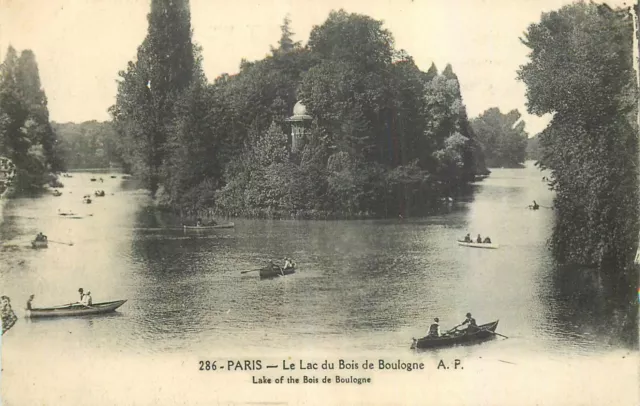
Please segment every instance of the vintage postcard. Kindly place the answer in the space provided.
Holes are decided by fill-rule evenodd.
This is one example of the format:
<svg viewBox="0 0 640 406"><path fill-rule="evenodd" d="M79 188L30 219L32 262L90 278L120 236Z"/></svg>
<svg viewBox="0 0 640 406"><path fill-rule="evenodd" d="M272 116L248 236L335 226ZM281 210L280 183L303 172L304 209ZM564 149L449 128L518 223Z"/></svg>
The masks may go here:
<svg viewBox="0 0 640 406"><path fill-rule="evenodd" d="M2 313L0 405L493 405L640 405L638 336L640 207L639 5L631 1L523 0L271 0L0 0L0 290Z"/></svg>

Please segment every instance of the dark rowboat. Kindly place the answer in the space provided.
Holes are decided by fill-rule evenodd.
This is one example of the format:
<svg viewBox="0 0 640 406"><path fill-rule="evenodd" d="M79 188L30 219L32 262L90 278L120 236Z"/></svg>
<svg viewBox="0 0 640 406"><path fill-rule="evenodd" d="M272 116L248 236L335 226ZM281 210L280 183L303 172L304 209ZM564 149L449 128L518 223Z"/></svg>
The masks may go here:
<svg viewBox="0 0 640 406"><path fill-rule="evenodd" d="M48 242L46 241L37 241L33 240L35 241L31 241L31 244L32 248L36 249L41 248L47 248L48 246Z"/></svg>
<svg viewBox="0 0 640 406"><path fill-rule="evenodd" d="M291 268L290 268L280 271L282 270L278 270L271 268L265 268L261 269L259 273L261 279L274 278L289 275L295 273L295 267Z"/></svg>
<svg viewBox="0 0 640 406"><path fill-rule="evenodd" d="M450 335L436 338L429 338L425 337L418 339L414 339L410 349L422 349L452 346L460 344L479 342L493 337L498 324L499 320L478 326L479 327L479 331L467 335L465 330L455 332Z"/></svg>
<svg viewBox="0 0 640 406"><path fill-rule="evenodd" d="M182 227L186 230L203 230L216 229L220 229L235 228L235 223L231 222L232 223L209 226L189 226L185 225Z"/></svg>
<svg viewBox="0 0 640 406"><path fill-rule="evenodd" d="M77 316L91 315L112 312L124 304L128 300L120 300L116 301L93 304L89 307L77 303L66 305L47 308L34 308L25 311L25 317L35 318L54 317Z"/></svg>

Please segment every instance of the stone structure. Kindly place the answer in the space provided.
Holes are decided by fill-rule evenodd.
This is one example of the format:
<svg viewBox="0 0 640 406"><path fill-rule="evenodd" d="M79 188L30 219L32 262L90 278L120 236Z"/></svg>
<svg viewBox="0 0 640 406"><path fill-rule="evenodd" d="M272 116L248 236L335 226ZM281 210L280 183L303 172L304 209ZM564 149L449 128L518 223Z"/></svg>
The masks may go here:
<svg viewBox="0 0 640 406"><path fill-rule="evenodd" d="M291 124L291 136L290 145L292 153L297 153L301 151L304 146L306 139L308 135L310 126L313 119L310 115L307 114L306 107L298 100L293 109L293 115L287 119L285 121Z"/></svg>

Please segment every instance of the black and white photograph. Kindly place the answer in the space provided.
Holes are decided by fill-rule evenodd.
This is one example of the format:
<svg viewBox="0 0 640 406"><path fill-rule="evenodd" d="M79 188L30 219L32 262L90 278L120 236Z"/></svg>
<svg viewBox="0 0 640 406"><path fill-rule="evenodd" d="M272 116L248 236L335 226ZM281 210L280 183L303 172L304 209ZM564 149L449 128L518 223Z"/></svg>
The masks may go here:
<svg viewBox="0 0 640 406"><path fill-rule="evenodd" d="M0 299L2 308L0 350L0 405L157 406L234 405L632 406L640 404L639 297L640 293L640 2L629 0L324 0L0 0Z"/></svg>

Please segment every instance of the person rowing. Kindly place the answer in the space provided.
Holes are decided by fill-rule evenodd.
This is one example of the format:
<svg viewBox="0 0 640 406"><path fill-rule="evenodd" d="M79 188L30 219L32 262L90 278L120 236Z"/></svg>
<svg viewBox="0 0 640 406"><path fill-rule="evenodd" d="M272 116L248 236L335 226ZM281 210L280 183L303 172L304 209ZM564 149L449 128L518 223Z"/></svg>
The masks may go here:
<svg viewBox="0 0 640 406"><path fill-rule="evenodd" d="M290 258L286 257L284 259L284 267L285 271L287 269L294 268L295 264L294 263Z"/></svg>
<svg viewBox="0 0 640 406"><path fill-rule="evenodd" d="M476 321L472 316L471 313L466 313L466 319L460 324L463 325L468 324L468 326L465 333L469 334L474 333L479 330Z"/></svg>
<svg viewBox="0 0 640 406"><path fill-rule="evenodd" d="M86 292L88 293L84 295L81 301L81 304L87 307L91 307L92 303L91 292Z"/></svg>
<svg viewBox="0 0 640 406"><path fill-rule="evenodd" d="M491 239L487 236L483 241L483 243L491 244Z"/></svg>
<svg viewBox="0 0 640 406"><path fill-rule="evenodd" d="M529 207L533 210L538 210L539 208L539 206L535 200L533 201L533 205Z"/></svg>
<svg viewBox="0 0 640 406"><path fill-rule="evenodd" d="M284 276L284 272L283 268L273 262L273 260L269 260L269 263L272 270L280 272L281 275Z"/></svg>
<svg viewBox="0 0 640 406"><path fill-rule="evenodd" d="M476 241L478 243L482 243L483 240L482 239L480 234L478 234Z"/></svg>
<svg viewBox="0 0 640 406"><path fill-rule="evenodd" d="M470 236L470 233L468 233L464 238L464 242L468 243L472 243L472 240Z"/></svg>

